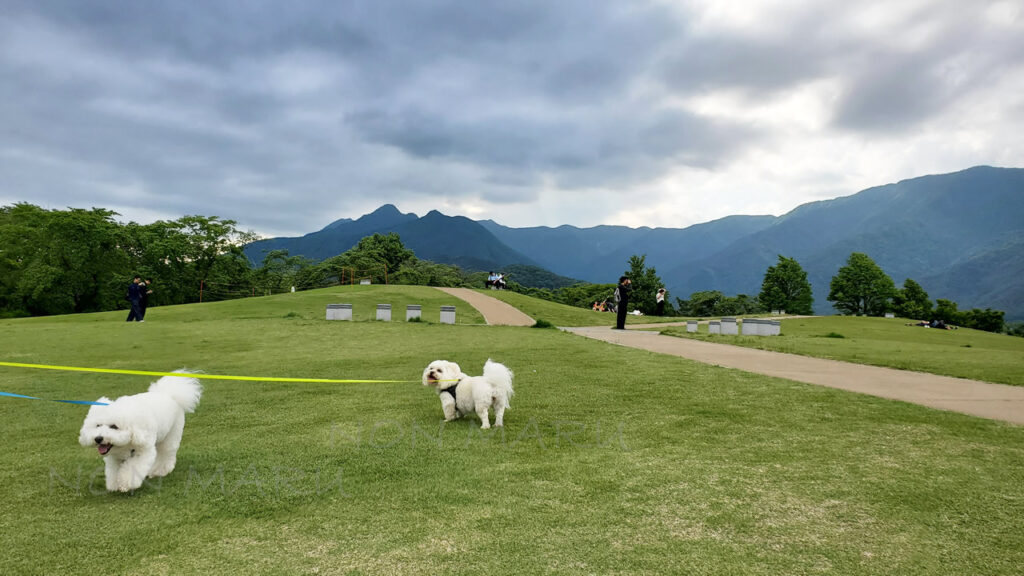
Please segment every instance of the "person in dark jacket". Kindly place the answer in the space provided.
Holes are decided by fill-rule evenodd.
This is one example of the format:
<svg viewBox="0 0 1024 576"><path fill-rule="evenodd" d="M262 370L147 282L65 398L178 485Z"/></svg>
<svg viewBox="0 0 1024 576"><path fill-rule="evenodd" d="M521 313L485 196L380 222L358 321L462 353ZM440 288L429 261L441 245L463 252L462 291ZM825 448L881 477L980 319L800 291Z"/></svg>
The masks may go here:
<svg viewBox="0 0 1024 576"><path fill-rule="evenodd" d="M629 297L631 289L631 280L625 276L621 276L617 288L616 286L614 297L616 305L616 329L625 329L626 316L628 309Z"/></svg>
<svg viewBox="0 0 1024 576"><path fill-rule="evenodd" d="M130 303L130 311L127 320L128 322L135 321L142 321L141 302L144 291L141 284L141 280L140 276L135 276L128 288L127 297Z"/></svg>
<svg viewBox="0 0 1024 576"><path fill-rule="evenodd" d="M151 278L146 278L145 281L139 284L141 293L139 321L144 321L144 317L148 306L148 300L153 291L150 287L152 280Z"/></svg>

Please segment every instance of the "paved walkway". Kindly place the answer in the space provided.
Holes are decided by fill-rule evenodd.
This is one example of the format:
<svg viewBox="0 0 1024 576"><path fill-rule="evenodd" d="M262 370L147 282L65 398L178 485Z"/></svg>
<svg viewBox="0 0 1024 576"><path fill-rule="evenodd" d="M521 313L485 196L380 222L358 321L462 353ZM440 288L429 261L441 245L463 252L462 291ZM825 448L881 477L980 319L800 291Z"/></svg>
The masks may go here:
<svg viewBox="0 0 1024 576"><path fill-rule="evenodd" d="M536 321L511 305L497 299L466 288L436 288L448 294L463 300L479 311L484 317L487 325L520 326L532 326Z"/></svg>
<svg viewBox="0 0 1024 576"><path fill-rule="evenodd" d="M655 332L631 329L615 330L605 327L577 327L563 330L598 340L678 356L705 363L802 382L841 389L1018 424L1024 424L1024 387L1011 386L802 356L662 335Z"/></svg>
<svg viewBox="0 0 1024 576"><path fill-rule="evenodd" d="M628 330L614 330L608 327L575 327L562 329L582 336L607 342L687 358L699 362L807 383L852 391L1016 424L1024 426L1024 387L1013 386L829 360L662 335L640 329L647 327L662 327L674 324L651 324L647 325L630 325ZM463 300L481 312L489 325L531 326L534 320L514 307L492 297L469 289L457 288L437 288Z"/></svg>

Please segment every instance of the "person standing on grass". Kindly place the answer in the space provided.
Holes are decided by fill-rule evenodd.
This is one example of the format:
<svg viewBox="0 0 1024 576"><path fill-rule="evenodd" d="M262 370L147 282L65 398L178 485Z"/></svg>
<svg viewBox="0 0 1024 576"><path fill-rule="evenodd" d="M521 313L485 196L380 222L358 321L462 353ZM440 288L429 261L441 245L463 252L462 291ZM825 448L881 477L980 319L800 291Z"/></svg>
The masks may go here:
<svg viewBox="0 0 1024 576"><path fill-rule="evenodd" d="M141 285L141 277L136 275L129 286L126 298L130 301L130 311L126 321L142 321L141 301L144 290Z"/></svg>
<svg viewBox="0 0 1024 576"><path fill-rule="evenodd" d="M144 323L144 318L148 305L148 301L149 295L153 293L153 291L150 287L152 280L151 278L146 278L144 282L140 284L141 299L140 300L140 312L139 321Z"/></svg>
<svg viewBox="0 0 1024 576"><path fill-rule="evenodd" d="M656 309L655 314L660 317L664 315L665 306L666 290L665 288L661 288L657 291L656 298Z"/></svg>
<svg viewBox="0 0 1024 576"><path fill-rule="evenodd" d="M614 297L616 305L616 329L625 329L626 316L628 308L631 280L626 276L621 276L618 285L615 290Z"/></svg>

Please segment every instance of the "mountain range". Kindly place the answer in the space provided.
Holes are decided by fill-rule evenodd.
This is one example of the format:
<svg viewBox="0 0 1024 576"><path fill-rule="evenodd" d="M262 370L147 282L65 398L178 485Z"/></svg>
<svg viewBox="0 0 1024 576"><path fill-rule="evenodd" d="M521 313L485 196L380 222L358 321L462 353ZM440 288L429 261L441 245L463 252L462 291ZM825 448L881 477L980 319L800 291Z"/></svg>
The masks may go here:
<svg viewBox="0 0 1024 576"><path fill-rule="evenodd" d="M776 263L779 254L796 259L807 272L814 292L816 312L832 313L827 298L829 282L853 251L866 253L900 286L907 277L918 281L931 297L955 300L962 309L976 307L1006 310L1008 320L1024 320L1024 169L981 166L949 174L925 176L871 188L849 196L805 204L782 216L732 216L683 228L633 228L621 226L508 228L490 220L478 221L432 211L421 218L387 205L356 220L342 219L304 237L264 239L246 246L246 254L258 264L267 250L282 249L318 260L342 253L368 234L395 232L419 258L480 270L499 269L515 264L539 266L560 275L593 282L612 283L624 272L630 255L645 254L674 296L685 298L698 290L718 290L728 295L758 293L766 269Z"/></svg>

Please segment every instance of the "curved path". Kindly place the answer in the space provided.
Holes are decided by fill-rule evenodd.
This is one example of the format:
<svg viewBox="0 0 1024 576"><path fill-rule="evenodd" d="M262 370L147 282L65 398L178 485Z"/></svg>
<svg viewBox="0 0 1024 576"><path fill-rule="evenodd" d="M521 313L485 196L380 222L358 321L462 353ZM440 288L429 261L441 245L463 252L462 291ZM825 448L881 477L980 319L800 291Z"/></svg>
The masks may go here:
<svg viewBox="0 0 1024 576"><path fill-rule="evenodd" d="M514 307L497 299L466 288L436 288L439 290L465 301L480 312L488 325L521 326L532 326L536 321Z"/></svg>
<svg viewBox="0 0 1024 576"><path fill-rule="evenodd" d="M638 329L614 330L607 327L570 327L563 330L583 336L615 344L677 356L704 363L801 382L835 388L1008 422L1024 426L1024 387L1013 386L837 361L669 336ZM534 320L514 307L487 295L465 288L437 288L448 294L461 299L480 311L489 325L531 326ZM632 325L637 328L668 326L672 324Z"/></svg>
<svg viewBox="0 0 1024 576"><path fill-rule="evenodd" d="M1018 424L1024 424L1024 387L1013 386L802 356L669 336L641 330L615 330L604 327L577 327L563 330L602 341L686 358L700 362L807 383L841 389Z"/></svg>

